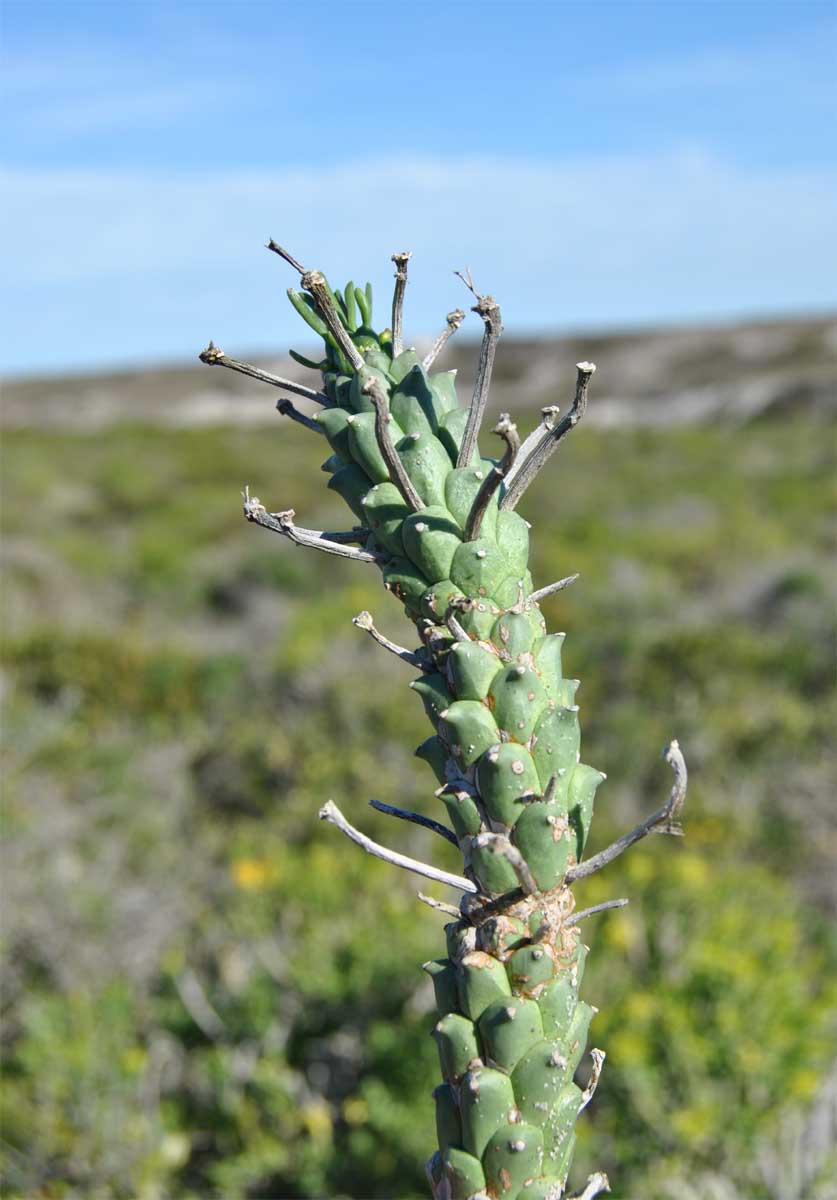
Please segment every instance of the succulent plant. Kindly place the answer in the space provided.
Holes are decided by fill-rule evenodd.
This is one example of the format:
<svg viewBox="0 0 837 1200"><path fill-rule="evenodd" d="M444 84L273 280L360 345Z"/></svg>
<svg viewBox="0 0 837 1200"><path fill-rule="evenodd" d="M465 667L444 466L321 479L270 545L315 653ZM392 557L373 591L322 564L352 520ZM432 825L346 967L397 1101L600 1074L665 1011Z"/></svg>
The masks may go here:
<svg viewBox="0 0 837 1200"><path fill-rule="evenodd" d="M332 289L321 272L307 270L272 240L267 246L301 274L301 291L288 290L293 306L323 341L322 359L293 358L321 374L321 387L310 388L230 358L211 343L200 359L253 376L318 406L313 418L283 397L276 408L327 442L328 486L346 501L357 523L341 533L296 526L294 510L272 512L245 492L246 519L302 545L378 568L417 632L419 647L410 651L381 635L366 611L354 623L419 673L411 685L423 704L433 731L415 752L437 776L437 801L447 822L376 802L376 808L431 828L462 850L465 873L457 876L384 848L355 829L331 801L319 812L368 852L462 892L459 908L422 897L450 914L445 955L423 965L433 984L439 1015L434 1029L443 1080L434 1092L439 1145L426 1166L434 1200L562 1200L573 1153L576 1120L595 1092L605 1053L593 1048L589 1081L583 1089L574 1082L596 1009L578 997L588 948L580 940L580 921L594 911L627 903L620 899L577 912L571 884L599 869L649 832L681 832L677 819L686 791L686 766L676 741L664 751L675 777L668 801L639 826L590 859L583 855L602 772L581 762L576 680L562 676L563 632L548 633L539 602L572 583L576 575L536 589L528 568L530 525L516 510L533 479L585 413L594 364L578 363L574 400L564 417L551 405L522 444L510 415L502 414L492 431L504 444L500 458L483 457L478 444L502 320L496 300L477 291L469 274L462 276L485 327L471 404L459 405L454 372L433 370L439 352L465 318L461 309L448 314L446 328L423 358L403 344L402 317L409 253L393 254L396 271L391 324L381 332L374 328L370 285ZM606 1176L595 1174L580 1195L586 1200L609 1188Z"/></svg>

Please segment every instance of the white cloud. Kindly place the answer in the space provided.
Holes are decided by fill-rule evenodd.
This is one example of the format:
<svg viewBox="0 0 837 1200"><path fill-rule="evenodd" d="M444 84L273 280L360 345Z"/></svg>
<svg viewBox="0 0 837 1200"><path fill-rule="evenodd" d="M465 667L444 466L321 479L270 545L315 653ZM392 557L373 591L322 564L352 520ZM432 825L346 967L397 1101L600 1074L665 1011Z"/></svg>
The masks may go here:
<svg viewBox="0 0 837 1200"><path fill-rule="evenodd" d="M289 271L259 248L269 235L285 241L303 262L330 270L338 281L377 263L374 281L389 290L390 252L407 247L414 251L409 311L414 331L429 332L462 296L450 269L469 263L479 285L499 296L507 328L610 325L825 307L837 302L834 203L837 170L746 170L694 152L641 159L607 158L548 164L500 159L368 161L327 167L181 173L116 170L8 170L0 180L10 240L4 252L13 360L31 366L40 355L45 363L189 353L212 333L230 348L287 344L297 327L278 290L294 282Z"/></svg>
<svg viewBox="0 0 837 1200"><path fill-rule="evenodd" d="M260 95L256 80L224 78L222 90L213 76L173 67L169 61L126 56L124 44L96 41L96 49L64 48L58 53L47 50L37 56L22 54L3 60L0 85L17 142L24 146L66 143L66 139L117 130L126 137L137 131L167 129L184 119L198 115L207 119L216 111L228 112L233 107L255 100Z"/></svg>
<svg viewBox="0 0 837 1200"><path fill-rule="evenodd" d="M678 53L666 53L652 45L645 60L638 54L622 66L610 63L605 71L592 64L588 74L588 85L614 95L631 98L673 95L680 101L688 92L708 92L716 100L723 95L730 99L744 92L755 92L778 85L793 90L795 102L833 94L833 45L836 28L833 21L823 21L817 26L797 29L780 39L760 37L693 50L685 43Z"/></svg>
<svg viewBox="0 0 837 1200"><path fill-rule="evenodd" d="M119 130L122 135L130 131L169 127L184 116L201 113L209 103L217 100L217 90L209 83L192 83L185 85L148 87L138 83L134 88L115 89L105 99L98 91L69 97L57 97L50 101L31 104L18 120L18 134L29 133L44 137L53 142L69 136L82 136L108 130Z"/></svg>

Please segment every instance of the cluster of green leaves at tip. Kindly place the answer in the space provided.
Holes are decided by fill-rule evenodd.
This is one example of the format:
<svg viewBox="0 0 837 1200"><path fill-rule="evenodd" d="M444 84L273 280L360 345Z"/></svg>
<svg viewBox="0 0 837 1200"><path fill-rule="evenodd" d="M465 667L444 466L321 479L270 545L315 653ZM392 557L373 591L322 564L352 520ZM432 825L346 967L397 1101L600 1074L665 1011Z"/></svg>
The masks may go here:
<svg viewBox="0 0 837 1200"><path fill-rule="evenodd" d="M439 955L440 919L415 901L416 885L325 834L312 817L330 794L373 836L456 871L455 848L365 809L369 794L430 813L426 773L409 755L425 724L399 664L362 639L345 618L363 607L385 616L379 573L296 550L260 531L241 537L238 489L243 480L296 506L310 524L334 528L339 510L315 471L323 453L300 437L266 438L262 431L131 429L85 437L33 431L6 434L5 836L3 1178L9 1197L305 1196L425 1196L421 1162L433 1137L431 1093L439 1078L430 995L416 964ZM827 578L828 478L821 427L804 419L790 426L757 425L737 432L732 456L728 430L586 432L561 463L561 508L538 480L532 492L537 577L581 569L582 580L549 604L551 617L569 630L567 673L583 673L588 752L611 776L589 851L594 852L659 803L670 781L653 751L676 731L692 766L685 843L654 837L577 888L579 906L626 894L632 905L581 927L592 946L584 993L599 1009L595 1039L609 1051L599 1097L580 1127L572 1187L592 1169L608 1169L621 1195L674 1200L669 1180L684 1180L682 1195L712 1196L710 1175L752 1200L773 1200L763 1173L768 1148L795 1162L789 1132L815 1110L833 1053L837 948L824 913L831 871L820 829L830 797L826 758L833 727ZM149 586L137 578L136 550L159 541L170 565ZM196 1024L189 970L224 1028ZM129 936L163 929L142 961L123 952ZM825 1197L829 1163L821 1160L809 1197ZM176 521L164 520L174 490L182 506ZM682 534L683 495L692 521Z"/></svg>
<svg viewBox="0 0 837 1200"><path fill-rule="evenodd" d="M350 335L353 342L362 353L384 353L391 361L392 335L390 329L379 333L372 326L373 297L372 286L368 282L362 287L356 285L350 279L343 290L329 288L330 297L341 322ZM352 368L338 342L321 317L313 297L307 291L299 292L290 287L287 293L292 305L303 319L324 341L324 357L316 362L294 350L289 351L292 358L303 366L322 372L330 388L335 388L338 377L351 377ZM335 398L330 390L331 399Z"/></svg>

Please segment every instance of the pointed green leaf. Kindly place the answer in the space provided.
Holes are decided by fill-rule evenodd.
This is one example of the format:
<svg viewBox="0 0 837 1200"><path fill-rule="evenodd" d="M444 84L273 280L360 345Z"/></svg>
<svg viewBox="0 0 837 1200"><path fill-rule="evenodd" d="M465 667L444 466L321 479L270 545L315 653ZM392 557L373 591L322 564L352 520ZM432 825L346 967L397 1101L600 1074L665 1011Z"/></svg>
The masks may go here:
<svg viewBox="0 0 837 1200"><path fill-rule="evenodd" d="M362 503L372 484L371 480L360 467L352 463L343 467L332 476L328 483L328 488L334 491L343 498L358 518L362 519L364 511Z"/></svg>
<svg viewBox="0 0 837 1200"><path fill-rule="evenodd" d="M580 764L575 767L570 779L568 794L568 806L570 821L576 836L575 852L577 861L581 860L592 818L594 798L597 789L605 777L603 773L585 764Z"/></svg>
<svg viewBox="0 0 837 1200"><path fill-rule="evenodd" d="M448 689L446 679L439 673L427 673L412 681L410 686L420 697L424 705L427 716L435 723L439 718L442 712L448 709L452 702L452 698Z"/></svg>
<svg viewBox="0 0 837 1200"><path fill-rule="evenodd" d="M447 742L455 759L464 768L471 766L489 747L499 740L499 732L491 713L483 704L475 701L453 701L441 716L439 734Z"/></svg>
<svg viewBox="0 0 837 1200"><path fill-rule="evenodd" d="M561 803L537 801L526 805L513 830L512 841L524 858L541 891L551 890L561 882L566 871L573 842L573 838L566 812Z"/></svg>
<svg viewBox="0 0 837 1200"><path fill-rule="evenodd" d="M351 413L348 417L348 440L352 457L375 483L390 482L390 471L382 455L375 430L376 416L374 412ZM389 427L391 436L394 442L403 437L403 431L391 420Z"/></svg>
<svg viewBox="0 0 837 1200"><path fill-rule="evenodd" d="M382 548L397 556L404 556L403 542L401 533L403 522L411 511L395 485L391 483L380 483L370 488L362 500L364 520L373 531L376 540Z"/></svg>
<svg viewBox="0 0 837 1200"><path fill-rule="evenodd" d="M479 1050L473 1023L465 1017L456 1013L447 1013L436 1025L433 1032L439 1053L441 1069L444 1079L457 1084L469 1067L480 1059Z"/></svg>
<svg viewBox="0 0 837 1200"><path fill-rule="evenodd" d="M436 1087L432 1093L436 1107L436 1124L438 1145L442 1152L451 1146L456 1147L461 1146L462 1138L462 1130L458 1105L455 1091L451 1083L445 1083Z"/></svg>
<svg viewBox="0 0 837 1200"><path fill-rule="evenodd" d="M498 655L483 644L471 640L455 643L449 652L447 666L452 689L458 699L481 700L487 696L491 682L498 671L503 667Z"/></svg>
<svg viewBox="0 0 837 1200"><path fill-rule="evenodd" d="M447 751L437 736L433 735L420 744L416 749L414 753L416 757L426 762L431 768L440 784L444 784L447 778L446 773L446 765L448 757Z"/></svg>
<svg viewBox="0 0 837 1200"><path fill-rule="evenodd" d="M524 746L514 742L496 744L480 759L477 770L477 782L486 810L493 821L512 827L524 812L525 807L520 798L540 794L538 774L531 756Z"/></svg>
<svg viewBox="0 0 837 1200"><path fill-rule="evenodd" d="M522 665L515 665L502 670L493 680L490 693L495 719L498 726L517 742L526 742L536 727L547 703L547 698L538 676L535 671Z"/></svg>
<svg viewBox="0 0 837 1200"><path fill-rule="evenodd" d="M447 1184L449 1200L471 1200L485 1188L485 1176L481 1163L465 1151L449 1146L442 1154L443 1176Z"/></svg>
<svg viewBox="0 0 837 1200"><path fill-rule="evenodd" d="M448 578L454 556L461 543L461 534L447 509L441 506L427 507L412 515L406 520L402 529L402 538L407 554L430 582L438 582Z"/></svg>
<svg viewBox="0 0 837 1200"><path fill-rule="evenodd" d="M509 564L509 573L520 577L527 569L529 553L529 525L517 512L510 510L501 510L498 515L495 536L497 542Z"/></svg>
<svg viewBox="0 0 837 1200"><path fill-rule="evenodd" d="M416 616L420 613L421 600L427 587L427 580L407 558L392 557L382 568L385 587L389 590Z"/></svg>
<svg viewBox="0 0 837 1200"><path fill-rule="evenodd" d="M445 480L451 469L449 459L443 447L436 437L431 434L414 433L401 438L395 445L407 474L425 506L445 506Z"/></svg>
<svg viewBox="0 0 837 1200"><path fill-rule="evenodd" d="M533 749L533 757L544 789L554 773L558 775L559 787L555 794L556 798L565 796L578 761L580 742L580 730L577 712L567 708L557 707L547 709L541 716L534 728L536 740Z"/></svg>
<svg viewBox="0 0 837 1200"><path fill-rule="evenodd" d="M433 984L437 1010L441 1018L449 1013L458 1011L458 997L456 981L456 970L454 964L448 959L438 959L424 963L422 968L431 978Z"/></svg>
<svg viewBox="0 0 837 1200"><path fill-rule="evenodd" d="M481 1159L491 1137L499 1126L506 1125L515 1109L515 1098L509 1077L498 1070L482 1066L469 1071L463 1078L459 1088L461 1115L462 1143L468 1152Z"/></svg>
<svg viewBox="0 0 837 1200"><path fill-rule="evenodd" d="M483 1163L487 1185L493 1195L504 1200L515 1200L520 1189L527 1181L540 1174L543 1161L543 1134L536 1126L520 1123L509 1123L498 1128L490 1138L483 1157Z"/></svg>
<svg viewBox="0 0 837 1200"><path fill-rule="evenodd" d="M480 1033L488 1060L503 1071L512 1072L517 1064L531 1048L543 1040L543 1028L539 1010L535 1001L521 998L513 998L507 1001L498 1001L488 1007L482 1015L478 1023Z"/></svg>

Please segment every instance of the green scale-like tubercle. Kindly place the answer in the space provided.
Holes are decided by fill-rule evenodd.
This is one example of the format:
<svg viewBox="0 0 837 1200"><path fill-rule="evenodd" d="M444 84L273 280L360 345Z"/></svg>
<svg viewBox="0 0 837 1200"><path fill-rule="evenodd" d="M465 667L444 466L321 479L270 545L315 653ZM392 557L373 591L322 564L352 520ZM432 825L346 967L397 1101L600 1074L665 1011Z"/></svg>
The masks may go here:
<svg viewBox="0 0 837 1200"><path fill-rule="evenodd" d="M531 598L528 525L516 512L501 510L502 484L487 506L476 538L464 538L472 506L494 462L475 453L468 465L456 466L468 414L457 402L454 372L427 372L411 348L393 358L391 334L372 330L371 291L351 284L335 296L338 314L365 362L355 375L331 333L325 337L323 389L331 404L316 415L331 452L324 465L329 487L341 495L370 536L365 548L379 559L385 585L402 603L434 665L413 682L434 731L415 753L430 766L441 786L437 793L464 853L467 873L480 890L478 902L462 920L447 926L448 956L424 965L434 985L438 1019L434 1032L444 1081L434 1092L439 1149L427 1165L434 1196L455 1199L558 1200L565 1187L582 1095L572 1076L584 1052L593 1009L578 999L586 951L569 919L574 904L563 877L583 853L601 773L581 763L576 682L562 677L563 633L548 634L538 605ZM376 410L365 387L371 379L379 383L389 403L388 434L421 507L415 512L388 467L376 434ZM507 846L522 857L539 891L522 895ZM316 331L322 323L308 297L294 292L292 303ZM509 902L481 917L480 904L510 892ZM452 600L461 632L457 639L444 624Z"/></svg>

